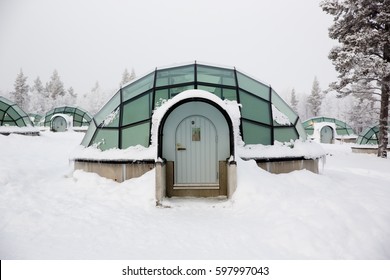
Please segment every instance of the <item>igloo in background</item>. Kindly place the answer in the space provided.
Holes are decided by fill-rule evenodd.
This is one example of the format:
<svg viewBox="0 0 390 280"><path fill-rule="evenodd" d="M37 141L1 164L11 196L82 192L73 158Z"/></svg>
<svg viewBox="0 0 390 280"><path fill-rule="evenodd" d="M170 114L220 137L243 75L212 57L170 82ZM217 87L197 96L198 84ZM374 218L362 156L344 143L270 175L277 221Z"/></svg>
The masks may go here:
<svg viewBox="0 0 390 280"><path fill-rule="evenodd" d="M11 101L5 98L0 96L0 133L5 135L9 135L10 133L14 133L26 135L39 135L39 129L35 128L33 123L28 116L18 105Z"/></svg>

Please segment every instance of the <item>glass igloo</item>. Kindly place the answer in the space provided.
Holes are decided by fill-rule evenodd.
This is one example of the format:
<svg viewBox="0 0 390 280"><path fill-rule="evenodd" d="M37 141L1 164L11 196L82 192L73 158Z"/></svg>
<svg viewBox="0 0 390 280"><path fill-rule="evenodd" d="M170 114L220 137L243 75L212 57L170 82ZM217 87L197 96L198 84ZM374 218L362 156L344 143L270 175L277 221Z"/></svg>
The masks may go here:
<svg viewBox="0 0 390 280"><path fill-rule="evenodd" d="M132 146L141 145L147 148L150 144L151 139L152 113L162 102L191 89L200 89L211 93L222 99L235 100L242 105L241 110L240 130L243 141L247 144L254 144L273 145L275 141L284 142L301 138L306 140L306 133L297 115L270 86L251 77L233 68L218 67L197 63L158 69L126 85L118 91L94 117L82 142L84 146L98 145L101 150L113 148L125 149ZM283 115L287 121L278 122L275 115Z"/></svg>
<svg viewBox="0 0 390 280"><path fill-rule="evenodd" d="M87 129L92 119L91 115L80 107L66 106L57 107L52 109L46 113L40 121L42 125L48 127L52 127L53 123L59 120L63 120L64 124L64 129L67 129L67 124L70 119L70 124L75 128L83 128Z"/></svg>
<svg viewBox="0 0 390 280"><path fill-rule="evenodd" d="M156 198L157 204L163 197L182 196L195 196L199 197L222 196L231 197L237 185L236 172L237 158L254 159L259 167L273 173L284 173L299 169L306 169L318 173L321 154L316 158L304 153L311 149L304 146L315 144L306 142L306 133L297 115L270 86L253 78L234 68L220 67L196 63L157 69L150 73L122 87L103 107L93 118L87 132L82 141L82 146L78 155L74 157L75 168L96 173L119 182L139 176L155 168L156 184Z"/></svg>
<svg viewBox="0 0 390 280"><path fill-rule="evenodd" d="M0 96L0 132L4 134L14 133L25 134L29 134L36 135L40 133L34 126L28 115L17 105L13 102L5 98Z"/></svg>
<svg viewBox="0 0 390 280"><path fill-rule="evenodd" d="M351 126L344 122L340 120L334 118L324 117L314 117L307 120L302 123L305 130L309 138L317 141L323 143L334 143L334 139L340 140L346 142L354 142L357 137Z"/></svg>
<svg viewBox="0 0 390 280"><path fill-rule="evenodd" d="M363 145L369 144L372 145L378 145L379 133L379 126L372 126L374 127L369 127L362 131L359 135L356 141L356 144Z"/></svg>

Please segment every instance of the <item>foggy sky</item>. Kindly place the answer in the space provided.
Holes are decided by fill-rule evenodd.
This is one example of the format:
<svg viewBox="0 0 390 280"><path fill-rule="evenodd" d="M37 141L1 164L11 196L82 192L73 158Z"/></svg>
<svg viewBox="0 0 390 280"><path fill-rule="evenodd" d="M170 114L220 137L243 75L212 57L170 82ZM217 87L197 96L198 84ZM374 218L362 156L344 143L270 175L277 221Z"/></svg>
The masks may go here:
<svg viewBox="0 0 390 280"><path fill-rule="evenodd" d="M333 19L321 10L317 0L151 0L0 0L0 91L12 91L16 76L21 68L28 77L28 82L31 86L38 75L44 83L48 81L54 69L57 70L66 88L73 87L76 93L84 93L90 90L97 80L103 89L117 89L124 69L134 69L138 77L158 67L195 61L222 65L236 68L269 84L279 93L288 92L294 87L298 93L305 92L309 95L314 77L317 76L323 89L338 76L327 56L335 42L329 39L327 30Z"/></svg>

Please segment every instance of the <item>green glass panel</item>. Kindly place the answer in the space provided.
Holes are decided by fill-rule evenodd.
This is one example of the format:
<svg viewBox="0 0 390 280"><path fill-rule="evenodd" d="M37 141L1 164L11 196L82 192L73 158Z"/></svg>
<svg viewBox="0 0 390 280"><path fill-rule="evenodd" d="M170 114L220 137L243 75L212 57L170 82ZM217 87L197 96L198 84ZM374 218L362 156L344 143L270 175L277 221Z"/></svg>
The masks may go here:
<svg viewBox="0 0 390 280"><path fill-rule="evenodd" d="M308 133L306 129L306 132L301 122L298 120L297 124L295 126L297 133L298 131L299 137L300 139L305 140L307 139L307 135ZM312 129L311 136L314 132L314 129Z"/></svg>
<svg viewBox="0 0 390 280"><path fill-rule="evenodd" d="M367 132L364 136L364 137L368 139L372 138L375 134L375 132L371 129L368 131Z"/></svg>
<svg viewBox="0 0 390 280"><path fill-rule="evenodd" d="M234 89L227 89L223 88L222 91L222 99L235 100L237 100L237 91Z"/></svg>
<svg viewBox="0 0 390 280"><path fill-rule="evenodd" d="M191 66L187 66L167 69L159 70L157 72L157 76L156 85L157 87L170 85L174 85L183 83L194 82L194 65L189 65Z"/></svg>
<svg viewBox="0 0 390 280"><path fill-rule="evenodd" d="M132 101L131 102L124 105L123 110L123 119L122 124L125 125L130 124L144 120L150 118L149 99L149 94L145 95Z"/></svg>
<svg viewBox="0 0 390 280"><path fill-rule="evenodd" d="M95 119L96 123L99 125L113 112L116 110L120 103L120 96L119 92L112 97L110 101L106 103L100 111L96 114Z"/></svg>
<svg viewBox="0 0 390 280"><path fill-rule="evenodd" d="M234 71L230 69L217 68L208 66L197 65L197 80L198 82L202 82L216 84L221 85L236 86L234 74Z"/></svg>
<svg viewBox="0 0 390 280"><path fill-rule="evenodd" d="M363 144L363 137L359 135L356 141L357 144Z"/></svg>
<svg viewBox="0 0 390 280"><path fill-rule="evenodd" d="M11 118L11 117L7 112L4 117L4 121L10 122L11 120L13 123L13 118Z"/></svg>
<svg viewBox="0 0 390 280"><path fill-rule="evenodd" d="M266 124L271 124L271 115L270 110L269 103L263 100L251 95L244 92L240 91L240 102L242 106L241 113L243 118L249 119L252 120Z"/></svg>
<svg viewBox="0 0 390 280"><path fill-rule="evenodd" d="M100 149L102 150L106 150L112 148L117 148L118 146L118 136L119 134L118 130L112 129L98 129L95 137L93 141L93 144L97 144Z"/></svg>
<svg viewBox="0 0 390 280"><path fill-rule="evenodd" d="M168 89L164 89L162 90L156 90L155 95L155 102L154 107L156 108L161 106L163 102L169 99L169 94Z"/></svg>
<svg viewBox="0 0 390 280"><path fill-rule="evenodd" d="M77 110L73 107L65 107L64 112L67 113L73 113Z"/></svg>
<svg viewBox="0 0 390 280"><path fill-rule="evenodd" d="M20 116L24 117L25 115L26 117L26 114L19 106L15 105L12 107Z"/></svg>
<svg viewBox="0 0 390 280"><path fill-rule="evenodd" d="M16 121L16 125L20 127L26 126L25 125L25 124L22 118L21 118L17 120Z"/></svg>
<svg viewBox="0 0 390 280"><path fill-rule="evenodd" d="M335 124L341 128L343 128L347 127L346 123L342 122L343 121L337 120L335 118Z"/></svg>
<svg viewBox="0 0 390 280"><path fill-rule="evenodd" d="M21 116L15 111L14 107L10 107L8 111L7 112L7 113L11 119L15 120L19 118Z"/></svg>
<svg viewBox="0 0 390 280"><path fill-rule="evenodd" d="M85 119L85 116L87 115L85 115L82 121L82 125L84 126L88 126L91 122L91 119L87 118L89 119ZM115 123L114 125L116 126Z"/></svg>
<svg viewBox="0 0 390 280"><path fill-rule="evenodd" d="M213 87L209 86L200 85L199 84L198 89L206 91L211 93L217 96L222 99L222 89L217 87Z"/></svg>
<svg viewBox="0 0 390 280"><path fill-rule="evenodd" d="M323 118L325 122L328 122L335 123L335 120L331 118L324 118L326 117Z"/></svg>
<svg viewBox="0 0 390 280"><path fill-rule="evenodd" d="M9 106L9 104L5 103L0 101L0 109L1 111L5 111Z"/></svg>
<svg viewBox="0 0 390 280"><path fill-rule="evenodd" d="M287 116L292 124L294 124L298 118L297 114L290 108L287 104L276 92L272 90L272 104L281 112Z"/></svg>
<svg viewBox="0 0 390 280"><path fill-rule="evenodd" d="M96 130L96 126L95 126L94 122L91 122L85 135L81 143L82 145L86 147L90 145L91 140Z"/></svg>
<svg viewBox="0 0 390 280"><path fill-rule="evenodd" d="M241 88L258 96L269 101L269 87L245 75L237 71L238 86Z"/></svg>
<svg viewBox="0 0 390 280"><path fill-rule="evenodd" d="M139 124L139 125L126 128L122 129L122 147L123 149L127 148L131 146L141 145L145 147L149 147L149 140L150 124L149 122L147 123Z"/></svg>
<svg viewBox="0 0 390 280"><path fill-rule="evenodd" d="M348 131L344 128L336 128L336 131L338 135L348 135Z"/></svg>
<svg viewBox="0 0 390 280"><path fill-rule="evenodd" d="M266 127L264 127L242 120L243 137L245 144L256 144L271 145L271 129Z"/></svg>
<svg viewBox="0 0 390 280"><path fill-rule="evenodd" d="M23 117L23 121L25 125L29 125L34 126L34 125L30 118L28 117Z"/></svg>
<svg viewBox="0 0 390 280"><path fill-rule="evenodd" d="M75 114L77 114L82 116L86 113L81 110L77 108L76 110L75 108Z"/></svg>
<svg viewBox="0 0 390 280"><path fill-rule="evenodd" d="M63 113L65 108L63 107L59 107L54 109L54 113Z"/></svg>
<svg viewBox="0 0 390 280"><path fill-rule="evenodd" d="M168 90L171 97L171 98L177 95L178 94L182 93L182 92L190 89L194 89L194 85L188 85L190 86L185 86L169 88Z"/></svg>
<svg viewBox="0 0 390 280"><path fill-rule="evenodd" d="M290 142L291 140L295 140L299 138L298 135L298 134L295 129L295 127L277 127L279 128L274 128L274 137L275 141L284 142Z"/></svg>
<svg viewBox="0 0 390 280"><path fill-rule="evenodd" d="M302 123L302 124L305 128L305 129L310 126L312 126L312 124L311 120L308 120Z"/></svg>
<svg viewBox="0 0 390 280"><path fill-rule="evenodd" d="M74 115L73 117L73 121L75 121L82 122L82 118L83 119L81 115Z"/></svg>
<svg viewBox="0 0 390 280"><path fill-rule="evenodd" d="M140 94L145 92L149 90L153 87L154 77L154 72L122 88L122 91L123 101L126 101L139 95Z"/></svg>
<svg viewBox="0 0 390 280"><path fill-rule="evenodd" d="M90 114L86 112L82 115L84 119L88 122L90 122L92 119L93 118L89 115Z"/></svg>
<svg viewBox="0 0 390 280"><path fill-rule="evenodd" d="M167 100L182 92L187 90L194 89L194 85L190 85L186 86L174 87L171 88L156 90L155 95L155 107L159 107L161 104L161 99Z"/></svg>

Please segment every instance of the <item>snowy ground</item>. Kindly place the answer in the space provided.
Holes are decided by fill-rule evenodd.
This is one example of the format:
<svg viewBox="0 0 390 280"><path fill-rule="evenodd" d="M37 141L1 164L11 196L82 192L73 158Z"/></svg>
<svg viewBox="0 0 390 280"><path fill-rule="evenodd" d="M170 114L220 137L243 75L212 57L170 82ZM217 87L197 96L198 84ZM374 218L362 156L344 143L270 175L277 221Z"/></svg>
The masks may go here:
<svg viewBox="0 0 390 280"><path fill-rule="evenodd" d="M232 200L210 199L170 199L163 203L171 208L156 208L154 200L154 169L141 177L120 184L93 174L73 170L68 157L81 141L83 133L58 133L44 132L39 138L18 135L0 136L0 259L390 259L390 159L382 159L369 155L352 154L348 145L324 145L325 150L329 153L323 174L319 175L306 171L299 171L281 175L270 174L257 168L253 162L238 161L238 189Z"/></svg>

